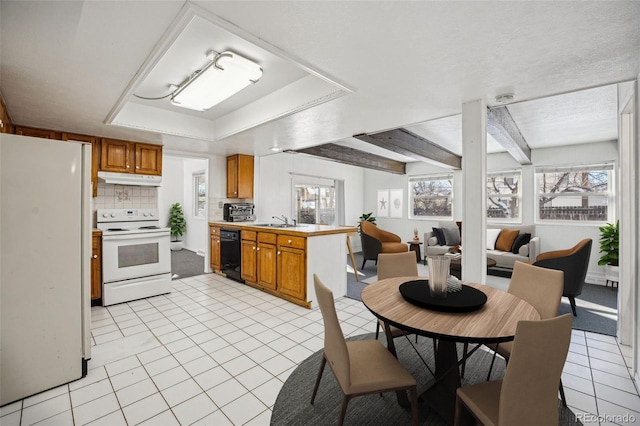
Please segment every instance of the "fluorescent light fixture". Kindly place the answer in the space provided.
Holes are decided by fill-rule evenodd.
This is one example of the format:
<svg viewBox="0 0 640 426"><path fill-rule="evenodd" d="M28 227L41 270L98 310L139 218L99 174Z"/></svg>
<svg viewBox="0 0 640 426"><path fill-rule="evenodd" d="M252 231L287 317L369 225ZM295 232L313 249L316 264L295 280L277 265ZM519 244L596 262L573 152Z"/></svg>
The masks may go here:
<svg viewBox="0 0 640 426"><path fill-rule="evenodd" d="M230 51L226 51L217 55L203 68L179 87L171 98L172 105L200 111L205 111L237 93L249 85L258 81L262 75L262 68L255 63Z"/></svg>

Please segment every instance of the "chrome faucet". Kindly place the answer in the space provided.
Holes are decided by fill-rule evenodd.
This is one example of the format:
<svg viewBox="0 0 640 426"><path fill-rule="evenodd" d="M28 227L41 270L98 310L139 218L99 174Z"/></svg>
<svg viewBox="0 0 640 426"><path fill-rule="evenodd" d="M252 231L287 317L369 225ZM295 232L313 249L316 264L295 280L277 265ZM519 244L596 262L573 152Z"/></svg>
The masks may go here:
<svg viewBox="0 0 640 426"><path fill-rule="evenodd" d="M288 220L286 216L284 215L281 216L283 217L272 216L272 219L277 219L283 221L285 225L288 225Z"/></svg>

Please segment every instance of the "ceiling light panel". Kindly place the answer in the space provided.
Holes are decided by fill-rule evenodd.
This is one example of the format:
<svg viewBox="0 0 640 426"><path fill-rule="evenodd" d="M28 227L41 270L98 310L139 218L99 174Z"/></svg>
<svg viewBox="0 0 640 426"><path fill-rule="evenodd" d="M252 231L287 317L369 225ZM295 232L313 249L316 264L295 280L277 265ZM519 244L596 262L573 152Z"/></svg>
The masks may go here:
<svg viewBox="0 0 640 426"><path fill-rule="evenodd" d="M177 106L200 111L205 111L234 95L246 87L260 80L263 72L259 65L233 52L227 51L218 55L208 64L179 88L171 99L172 104Z"/></svg>

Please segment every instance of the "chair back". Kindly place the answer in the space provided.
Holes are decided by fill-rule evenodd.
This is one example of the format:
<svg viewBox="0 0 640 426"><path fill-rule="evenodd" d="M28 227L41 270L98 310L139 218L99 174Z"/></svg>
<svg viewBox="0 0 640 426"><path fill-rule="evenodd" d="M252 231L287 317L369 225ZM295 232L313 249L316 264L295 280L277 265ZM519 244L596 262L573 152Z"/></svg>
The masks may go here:
<svg viewBox="0 0 640 426"><path fill-rule="evenodd" d="M414 276L418 276L418 270L415 252L409 251L410 252L398 253L382 253L378 255L377 278L379 280L396 277Z"/></svg>
<svg viewBox="0 0 640 426"><path fill-rule="evenodd" d="M515 262L511 280L509 285L508 292L524 300L530 304L539 312L541 319L547 319L557 316L562 297L564 282L564 272L557 270L544 268L521 262Z"/></svg>
<svg viewBox="0 0 640 426"><path fill-rule="evenodd" d="M334 300L332 292L324 285L316 274L314 274L314 286L319 307L323 318L324 328L324 355L332 369L336 378L343 390L350 388L350 370L348 349L339 322L335 308Z"/></svg>
<svg viewBox="0 0 640 426"><path fill-rule="evenodd" d="M572 321L571 313L541 321L520 321L517 326L511 355L501 388L499 406L499 424L508 425L558 425L558 392L561 375L570 344Z"/></svg>
<svg viewBox="0 0 640 426"><path fill-rule="evenodd" d="M590 256L592 244L592 239L587 238L581 241L572 248L565 250L560 250L542 253L536 259L534 265L552 269L561 270L565 272L564 281L564 287L563 296L576 296L580 295L585 282Z"/></svg>
<svg viewBox="0 0 640 426"><path fill-rule="evenodd" d="M363 254L363 258L367 260L376 260L379 254L382 250L382 244L380 240L374 237L371 233L377 229L374 225L367 221L360 221L360 234L362 250Z"/></svg>

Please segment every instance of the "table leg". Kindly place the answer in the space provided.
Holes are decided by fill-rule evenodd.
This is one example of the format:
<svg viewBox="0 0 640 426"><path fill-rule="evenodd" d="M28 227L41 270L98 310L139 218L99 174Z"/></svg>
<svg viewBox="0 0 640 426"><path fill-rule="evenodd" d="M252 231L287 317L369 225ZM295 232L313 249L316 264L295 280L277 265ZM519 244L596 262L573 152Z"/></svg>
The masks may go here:
<svg viewBox="0 0 640 426"><path fill-rule="evenodd" d="M435 385L430 388L422 395L431 408L444 420L449 424L453 424L455 412L455 405L456 389L461 386L460 374L458 364L457 351L455 342L440 340L437 345L436 368L435 374L437 381Z"/></svg>
<svg viewBox="0 0 640 426"><path fill-rule="evenodd" d="M354 254L352 248L349 235L347 235L347 246L354 271L356 281L359 282L359 275L355 260Z"/></svg>

